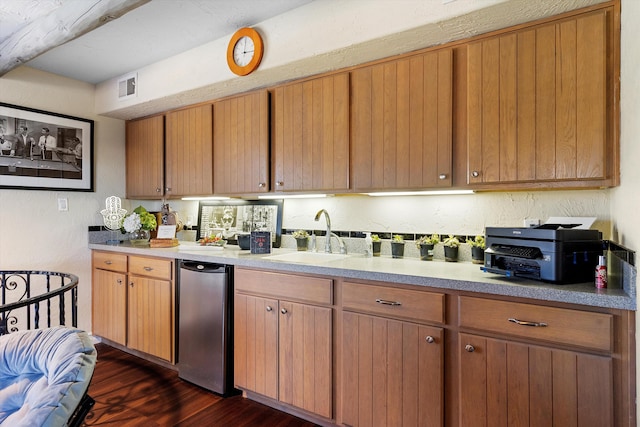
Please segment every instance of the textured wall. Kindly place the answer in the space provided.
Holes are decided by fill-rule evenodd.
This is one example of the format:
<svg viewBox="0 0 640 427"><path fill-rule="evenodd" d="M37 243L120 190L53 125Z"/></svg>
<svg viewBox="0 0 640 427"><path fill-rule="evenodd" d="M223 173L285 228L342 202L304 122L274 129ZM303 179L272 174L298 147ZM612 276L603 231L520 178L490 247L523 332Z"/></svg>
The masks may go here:
<svg viewBox="0 0 640 427"><path fill-rule="evenodd" d="M94 86L22 66L0 78L0 92L2 102L94 120L95 192L77 192L0 189L0 269L40 269L73 273L79 276L79 326L84 329L91 329L91 295L90 252L87 246L87 227L101 221L98 212L104 208L104 199L113 194L124 197L124 121L94 115ZM57 197L68 198L68 212L58 212L57 206Z"/></svg>

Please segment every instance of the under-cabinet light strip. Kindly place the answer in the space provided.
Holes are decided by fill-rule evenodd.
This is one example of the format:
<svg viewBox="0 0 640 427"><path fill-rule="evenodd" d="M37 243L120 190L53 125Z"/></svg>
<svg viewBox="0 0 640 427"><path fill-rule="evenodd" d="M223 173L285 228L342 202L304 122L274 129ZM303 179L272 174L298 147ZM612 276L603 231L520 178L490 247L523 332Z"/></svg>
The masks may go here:
<svg viewBox="0 0 640 427"><path fill-rule="evenodd" d="M363 193L369 196L379 197L384 196L408 196L431 195L459 195L472 194L475 192L472 190L435 190L433 191L419 191L397 192L387 192L367 193Z"/></svg>

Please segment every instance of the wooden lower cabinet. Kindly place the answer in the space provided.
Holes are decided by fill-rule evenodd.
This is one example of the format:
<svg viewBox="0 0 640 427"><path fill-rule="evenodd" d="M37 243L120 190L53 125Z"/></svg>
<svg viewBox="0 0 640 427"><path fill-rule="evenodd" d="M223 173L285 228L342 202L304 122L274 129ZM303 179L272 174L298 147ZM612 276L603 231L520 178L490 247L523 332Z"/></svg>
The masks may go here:
<svg viewBox="0 0 640 427"><path fill-rule="evenodd" d="M614 412L613 361L611 357L512 342L476 335L461 333L459 342L460 396L460 426L469 427L511 427L524 426L601 427L614 426Z"/></svg>
<svg viewBox="0 0 640 427"><path fill-rule="evenodd" d="M129 255L100 251L93 251L92 294L92 324L93 334L118 345L162 359L171 363L175 363L175 290L173 278L173 260Z"/></svg>
<svg viewBox="0 0 640 427"><path fill-rule="evenodd" d="M355 313L345 312L343 316L343 424L350 426L442 426L444 402L443 393L443 329L424 325Z"/></svg>
<svg viewBox="0 0 640 427"><path fill-rule="evenodd" d="M333 349L332 308L243 293L250 289L265 293L295 296L302 299L315 299L312 289L318 284L323 291L330 293L331 280L284 274L253 271L239 269L235 275L236 292L234 298L234 379L236 387L256 393L327 419L333 418ZM297 283L289 292L286 283ZM317 301L325 300L322 295ZM257 282L260 286L254 287Z"/></svg>

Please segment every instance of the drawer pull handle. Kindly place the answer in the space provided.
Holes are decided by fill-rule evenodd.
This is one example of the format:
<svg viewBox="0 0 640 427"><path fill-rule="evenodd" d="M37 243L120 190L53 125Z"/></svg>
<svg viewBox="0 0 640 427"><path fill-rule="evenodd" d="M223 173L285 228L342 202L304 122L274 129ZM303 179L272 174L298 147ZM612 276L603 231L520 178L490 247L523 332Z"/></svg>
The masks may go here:
<svg viewBox="0 0 640 427"><path fill-rule="evenodd" d="M149 272L153 270L153 269L154 268L150 267L146 266L148 267L144 267L144 270Z"/></svg>
<svg viewBox="0 0 640 427"><path fill-rule="evenodd" d="M401 306L401 303L396 301L392 301L380 299L376 299L376 303L393 306Z"/></svg>
<svg viewBox="0 0 640 427"><path fill-rule="evenodd" d="M106 260L105 262L104 260L105 264L110 265L111 265L114 263L110 260Z"/></svg>
<svg viewBox="0 0 640 427"><path fill-rule="evenodd" d="M273 310L271 306L266 306L266 310L267 312L271 312Z"/></svg>
<svg viewBox="0 0 640 427"><path fill-rule="evenodd" d="M475 347L472 345L468 344L465 346L465 350L470 353L475 351Z"/></svg>
<svg viewBox="0 0 640 427"><path fill-rule="evenodd" d="M536 327L546 327L547 325L546 323L542 322L535 322L520 320L513 318L509 318L508 321L514 323L519 324L517 325Z"/></svg>
<svg viewBox="0 0 640 427"><path fill-rule="evenodd" d="M281 312L283 315L287 313L287 309L286 308L283 308L282 307Z"/></svg>
<svg viewBox="0 0 640 427"><path fill-rule="evenodd" d="M121 280L123 279L119 279L115 282L119 285L121 285L123 281Z"/></svg>
<svg viewBox="0 0 640 427"><path fill-rule="evenodd" d="M435 340L432 336L428 336L425 338L426 342L430 344L435 342Z"/></svg>

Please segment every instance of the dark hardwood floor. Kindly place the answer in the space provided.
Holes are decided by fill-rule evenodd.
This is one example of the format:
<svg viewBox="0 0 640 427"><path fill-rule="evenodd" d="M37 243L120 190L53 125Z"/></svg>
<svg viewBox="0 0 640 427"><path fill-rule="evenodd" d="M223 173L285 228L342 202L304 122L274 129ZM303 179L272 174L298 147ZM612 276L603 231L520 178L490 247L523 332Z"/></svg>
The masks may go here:
<svg viewBox="0 0 640 427"><path fill-rule="evenodd" d="M310 427L314 424L281 412L245 398L239 395L223 398L178 378L177 372L154 364L104 344L97 344L98 360L89 391L90 396L97 401L85 420L86 426L116 426L120 427L139 426L149 427L158 426L197 426L201 427L218 426L241 427L245 426L302 427Z"/></svg>

